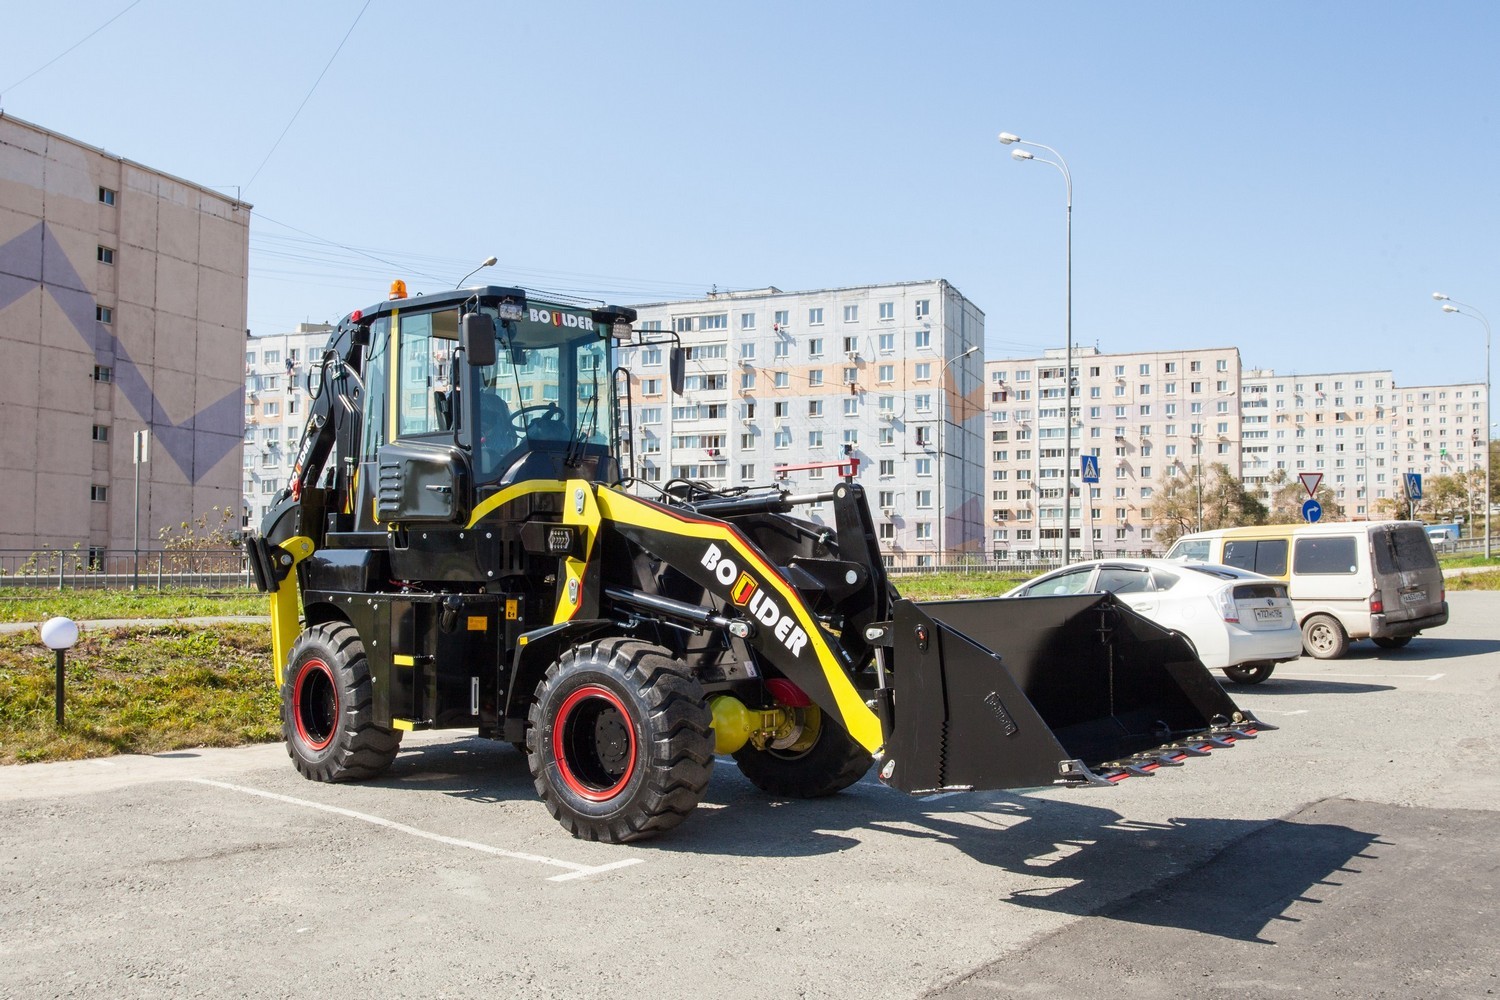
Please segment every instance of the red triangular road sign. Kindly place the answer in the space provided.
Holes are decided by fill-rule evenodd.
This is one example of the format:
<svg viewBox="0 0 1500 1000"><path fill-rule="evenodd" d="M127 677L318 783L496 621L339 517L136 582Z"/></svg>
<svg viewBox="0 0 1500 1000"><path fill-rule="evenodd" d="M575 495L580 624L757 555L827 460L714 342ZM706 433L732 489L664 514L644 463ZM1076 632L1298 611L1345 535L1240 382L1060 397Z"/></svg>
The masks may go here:
<svg viewBox="0 0 1500 1000"><path fill-rule="evenodd" d="M1301 473L1297 476L1310 497L1315 497L1315 492L1321 481L1323 473Z"/></svg>

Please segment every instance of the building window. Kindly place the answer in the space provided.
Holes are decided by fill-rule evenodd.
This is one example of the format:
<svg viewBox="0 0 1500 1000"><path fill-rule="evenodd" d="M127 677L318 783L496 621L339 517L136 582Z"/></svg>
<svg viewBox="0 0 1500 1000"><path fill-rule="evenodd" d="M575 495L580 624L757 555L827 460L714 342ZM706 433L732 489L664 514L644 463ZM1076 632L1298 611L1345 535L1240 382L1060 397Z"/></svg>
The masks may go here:
<svg viewBox="0 0 1500 1000"><path fill-rule="evenodd" d="M778 331L786 328L789 324L789 310L779 310L774 312L774 326Z"/></svg>
<svg viewBox="0 0 1500 1000"><path fill-rule="evenodd" d="M930 300L922 299L915 302L915 314L917 318L923 318L928 316L930 312Z"/></svg>
<svg viewBox="0 0 1500 1000"><path fill-rule="evenodd" d="M109 440L109 429L108 425L96 425L92 426L92 440L98 442L105 442Z"/></svg>
<svg viewBox="0 0 1500 1000"><path fill-rule="evenodd" d="M742 313L740 319L740 326L741 330L753 330L756 326L756 313ZM749 466L752 471L754 466ZM749 475L743 478L750 478ZM753 470L751 474L753 477Z"/></svg>
<svg viewBox="0 0 1500 1000"><path fill-rule="evenodd" d="M117 191L103 186L98 186L98 201L103 204L112 206L116 204Z"/></svg>
<svg viewBox="0 0 1500 1000"><path fill-rule="evenodd" d="M96 306L96 320L101 323L110 324L113 320L113 312L112 308L105 306Z"/></svg>
<svg viewBox="0 0 1500 1000"><path fill-rule="evenodd" d="M773 383L776 388L789 388L789 374L784 371L777 371L774 376Z"/></svg>
<svg viewBox="0 0 1500 1000"><path fill-rule="evenodd" d="M101 263L108 265L113 265L115 261L115 251L111 248L100 245L97 248L97 260Z"/></svg>
<svg viewBox="0 0 1500 1000"><path fill-rule="evenodd" d="M92 379L97 382L112 383L112 369L110 366L96 365L93 368Z"/></svg>
<svg viewBox="0 0 1500 1000"><path fill-rule="evenodd" d="M894 302L881 302L878 307L880 320L893 320L895 311L894 306Z"/></svg>
<svg viewBox="0 0 1500 1000"><path fill-rule="evenodd" d="M279 415L279 403L275 402L267 402L263 404L263 414L268 417L273 417Z"/></svg>
<svg viewBox="0 0 1500 1000"><path fill-rule="evenodd" d="M108 486L94 484L90 486L90 501L100 503L107 502L108 494Z"/></svg>
<svg viewBox="0 0 1500 1000"><path fill-rule="evenodd" d="M847 305L843 307L843 322L850 323L858 322L858 305Z"/></svg>
<svg viewBox="0 0 1500 1000"><path fill-rule="evenodd" d="M924 330L919 330L914 335L914 344L916 348L930 348L931 344L931 336L930 331Z"/></svg>
<svg viewBox="0 0 1500 1000"><path fill-rule="evenodd" d="M823 308L818 307L814 308L810 308L808 312L808 317L809 325L822 325L824 321L823 317L824 313Z"/></svg>
<svg viewBox="0 0 1500 1000"><path fill-rule="evenodd" d="M820 336L808 339L808 351L810 359L823 356L823 340Z"/></svg>
<svg viewBox="0 0 1500 1000"><path fill-rule="evenodd" d="M661 395L662 389L662 380L658 378L651 378L641 380L642 395Z"/></svg>

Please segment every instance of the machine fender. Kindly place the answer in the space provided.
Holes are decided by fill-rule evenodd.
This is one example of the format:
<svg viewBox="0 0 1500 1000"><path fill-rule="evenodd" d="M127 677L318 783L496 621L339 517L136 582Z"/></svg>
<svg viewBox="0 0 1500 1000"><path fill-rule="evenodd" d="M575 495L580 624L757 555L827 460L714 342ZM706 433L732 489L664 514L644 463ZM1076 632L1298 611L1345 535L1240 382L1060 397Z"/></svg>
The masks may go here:
<svg viewBox="0 0 1500 1000"><path fill-rule="evenodd" d="M823 709L833 714L854 740L873 753L887 741L880 722L852 681L843 654L817 621L793 586L782 577L754 544L729 523L700 515L694 516L608 488L597 488L596 499L607 527L655 554L725 602L727 611L757 624L749 641Z"/></svg>
<svg viewBox="0 0 1500 1000"><path fill-rule="evenodd" d="M314 542L306 536L296 536L282 542L274 548L267 546L274 575L279 577L269 591L274 679L279 690L291 648L301 630L299 617L300 605L300 594L295 566L311 556L315 550Z"/></svg>

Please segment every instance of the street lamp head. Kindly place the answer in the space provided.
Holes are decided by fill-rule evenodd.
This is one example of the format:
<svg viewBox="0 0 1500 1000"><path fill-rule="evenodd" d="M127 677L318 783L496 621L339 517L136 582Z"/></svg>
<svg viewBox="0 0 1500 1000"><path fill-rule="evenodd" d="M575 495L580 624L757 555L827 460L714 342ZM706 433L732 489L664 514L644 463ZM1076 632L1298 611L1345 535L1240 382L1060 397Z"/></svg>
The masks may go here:
<svg viewBox="0 0 1500 1000"><path fill-rule="evenodd" d="M1461 311L1457 307L1450 304L1445 304L1441 307L1443 312L1448 313L1457 313Z"/></svg>
<svg viewBox="0 0 1500 1000"><path fill-rule="evenodd" d="M494 266L498 261L496 256L492 255L484 260L481 266L486 267Z"/></svg>
<svg viewBox="0 0 1500 1000"><path fill-rule="evenodd" d="M974 353L980 349L980 345L974 345L961 353L958 357L962 358Z"/></svg>
<svg viewBox="0 0 1500 1000"><path fill-rule="evenodd" d="M1450 297L1440 292L1433 292L1432 295L1433 299L1439 301L1447 301Z"/></svg>
<svg viewBox="0 0 1500 1000"><path fill-rule="evenodd" d="M1016 160L1021 161L1030 160L1034 160L1034 155L1027 151L1018 149L1011 152L1011 157Z"/></svg>
<svg viewBox="0 0 1500 1000"><path fill-rule="evenodd" d="M999 141L1003 144L1009 145L1021 141L1018 136L1007 132L1003 132L998 135Z"/></svg>

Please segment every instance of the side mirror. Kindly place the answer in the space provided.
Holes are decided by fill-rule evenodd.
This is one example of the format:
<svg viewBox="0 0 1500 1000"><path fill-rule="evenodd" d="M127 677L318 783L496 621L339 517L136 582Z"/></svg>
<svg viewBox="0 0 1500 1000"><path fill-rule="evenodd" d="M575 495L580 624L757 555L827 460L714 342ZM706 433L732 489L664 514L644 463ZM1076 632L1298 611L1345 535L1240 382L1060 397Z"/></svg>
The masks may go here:
<svg viewBox="0 0 1500 1000"><path fill-rule="evenodd" d="M684 391L685 377L685 350L679 346L671 348L669 359L669 375L671 388L673 395L680 395Z"/></svg>
<svg viewBox="0 0 1500 1000"><path fill-rule="evenodd" d="M488 314L476 311L465 315L462 320L460 338L467 362L473 366L481 367L494 365L497 359L496 350L496 334L493 320Z"/></svg>

